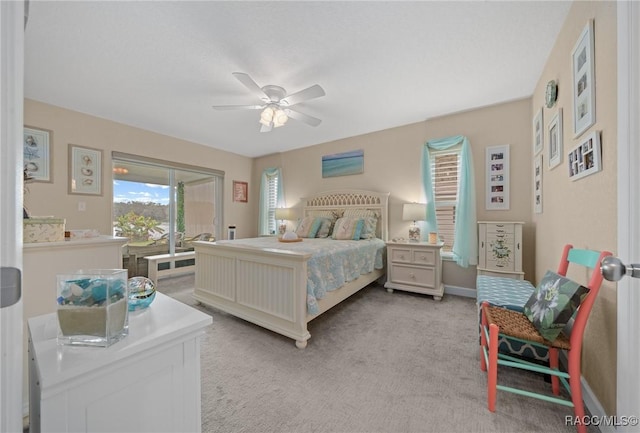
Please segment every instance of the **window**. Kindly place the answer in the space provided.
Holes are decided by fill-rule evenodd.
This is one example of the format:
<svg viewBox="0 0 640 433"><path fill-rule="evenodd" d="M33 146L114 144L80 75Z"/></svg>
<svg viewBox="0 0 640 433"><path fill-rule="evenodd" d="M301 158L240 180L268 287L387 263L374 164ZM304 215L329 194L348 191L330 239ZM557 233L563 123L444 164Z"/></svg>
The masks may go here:
<svg viewBox="0 0 640 433"><path fill-rule="evenodd" d="M441 151L430 151L432 181L439 236L444 243L443 252L451 252L453 247L455 230L455 213L458 202L458 187L460 168L460 161L461 147L457 146L454 148Z"/></svg>
<svg viewBox="0 0 640 433"><path fill-rule="evenodd" d="M277 228L277 223L275 217L275 210L279 205L282 187L281 184L281 173L280 169L268 169L263 172L261 197L260 222L259 234L264 235L272 235L276 234Z"/></svg>
<svg viewBox="0 0 640 433"><path fill-rule="evenodd" d="M130 244L136 243L140 246L158 245L167 247L170 254L193 247L190 242L197 238L202 239L206 237L220 239L221 233L222 207L224 171L160 160L117 152L113 152L113 216L115 233L130 238Z"/></svg>

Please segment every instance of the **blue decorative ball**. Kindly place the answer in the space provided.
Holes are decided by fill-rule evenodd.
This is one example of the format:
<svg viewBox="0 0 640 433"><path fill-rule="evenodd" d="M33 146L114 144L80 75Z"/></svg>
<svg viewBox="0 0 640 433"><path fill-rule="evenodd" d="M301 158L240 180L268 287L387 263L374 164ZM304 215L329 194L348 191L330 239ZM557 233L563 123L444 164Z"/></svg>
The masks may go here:
<svg viewBox="0 0 640 433"><path fill-rule="evenodd" d="M128 307L129 311L134 311L146 308L152 303L156 295L155 283L149 278L137 276L139 277L134 277L128 279L128 287L129 291L128 296Z"/></svg>

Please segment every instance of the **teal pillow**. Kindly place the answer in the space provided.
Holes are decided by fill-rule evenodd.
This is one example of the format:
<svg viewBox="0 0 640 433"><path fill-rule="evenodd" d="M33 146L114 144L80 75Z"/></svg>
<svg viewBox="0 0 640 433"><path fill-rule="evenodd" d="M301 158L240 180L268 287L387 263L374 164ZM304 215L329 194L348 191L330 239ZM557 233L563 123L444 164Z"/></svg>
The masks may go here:
<svg viewBox="0 0 640 433"><path fill-rule="evenodd" d="M526 316L545 339L552 342L556 339L573 317L582 302L588 293L587 288L569 279L551 271L547 272L525 305L523 311Z"/></svg>

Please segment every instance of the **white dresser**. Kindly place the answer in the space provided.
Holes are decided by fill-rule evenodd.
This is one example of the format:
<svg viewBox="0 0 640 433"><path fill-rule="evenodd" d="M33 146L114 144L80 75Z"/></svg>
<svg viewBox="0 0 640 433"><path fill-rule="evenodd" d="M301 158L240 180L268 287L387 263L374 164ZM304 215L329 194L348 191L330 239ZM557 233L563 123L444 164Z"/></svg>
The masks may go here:
<svg viewBox="0 0 640 433"><path fill-rule="evenodd" d="M27 320L32 317L54 312L56 311L56 274L83 269L122 269L122 248L129 239L120 237L100 236L100 237L54 242L30 243L23 244L23 277L24 335L24 346L23 409L25 416L28 410L27 355Z"/></svg>
<svg viewBox="0 0 640 433"><path fill-rule="evenodd" d="M478 244L479 250L479 257L477 269L478 275L484 275L504 277L516 279L524 279L524 273L522 270L522 231L524 223L522 222L479 221L478 226L479 240Z"/></svg>
<svg viewBox="0 0 640 433"><path fill-rule="evenodd" d="M200 337L212 320L210 316L158 292L154 301L147 309L133 312L129 314L129 335L107 348L99 347L59 346L57 342L57 315L53 313L29 319L30 432L192 432L201 432Z"/></svg>
<svg viewBox="0 0 640 433"><path fill-rule="evenodd" d="M444 286L441 280L442 266L440 253L443 243L432 244L425 242L387 242L387 281L384 286L392 293L394 289L432 295L435 300L441 300L444 292Z"/></svg>

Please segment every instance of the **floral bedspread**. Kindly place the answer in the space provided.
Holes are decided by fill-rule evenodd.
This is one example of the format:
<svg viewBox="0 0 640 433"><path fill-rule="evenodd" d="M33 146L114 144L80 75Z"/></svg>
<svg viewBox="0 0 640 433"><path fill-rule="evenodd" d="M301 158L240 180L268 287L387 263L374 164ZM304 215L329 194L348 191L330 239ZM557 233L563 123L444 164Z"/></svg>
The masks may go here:
<svg viewBox="0 0 640 433"><path fill-rule="evenodd" d="M258 248L272 248L312 254L307 264L308 275L307 286L307 308L309 314L318 314L317 300L323 298L327 292L335 290L347 283L356 279L361 275L369 273L376 269L383 269L384 263L385 242L379 239L345 240L335 240L328 238L305 238L302 242L282 243L273 237L239 239L232 241L218 241L218 243L231 243Z"/></svg>

